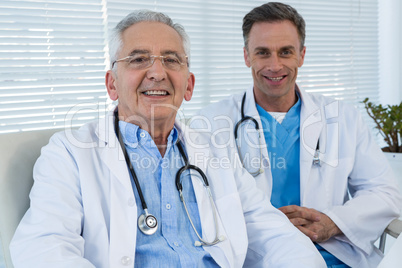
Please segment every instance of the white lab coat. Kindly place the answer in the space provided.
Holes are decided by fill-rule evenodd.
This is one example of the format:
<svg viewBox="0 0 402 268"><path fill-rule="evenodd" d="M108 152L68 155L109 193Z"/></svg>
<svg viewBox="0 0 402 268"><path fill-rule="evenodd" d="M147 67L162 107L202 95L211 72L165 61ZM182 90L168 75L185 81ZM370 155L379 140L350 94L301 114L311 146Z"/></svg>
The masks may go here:
<svg viewBox="0 0 402 268"><path fill-rule="evenodd" d="M371 136L358 111L350 105L319 95L312 95L298 89L302 102L300 120L300 184L301 206L313 208L328 215L342 231L344 235L334 237L320 245L347 264L353 267L376 267L382 258L382 254L373 245L388 224L400 214L401 200L396 181L388 164L383 154ZM191 127L211 133L211 139L218 145L224 144L236 151L233 128L241 117L240 111L241 107L242 93L212 105L202 110L190 123ZM262 133L259 141L262 146L263 162L265 172L254 177L258 185L270 198L272 187L272 175L270 170L275 163L269 161L268 150ZM256 119L261 127L261 121L256 107L252 86L247 90L244 112L246 116L251 116ZM320 152L321 166L313 165L312 162L318 139L320 140ZM248 150L251 156L260 157L260 151L247 146L241 148L241 154ZM242 142L247 135L253 135L253 130L249 134L239 133ZM249 120L246 124L253 124ZM254 133L254 138L259 135Z"/></svg>
<svg viewBox="0 0 402 268"><path fill-rule="evenodd" d="M18 228L10 246L12 258L16 267L65 268L92 267L134 267L137 227L137 209L128 171L124 158L113 128L113 114L109 113L105 119L85 125L77 131L70 131L58 133L52 137L49 144L42 149L42 153L34 168L34 185L30 194L31 205ZM199 135L192 133L184 137L186 149L191 163L201 168L207 174L218 212L219 231L226 239L214 246L204 247L221 267L241 267L246 260L245 266L266 267L325 267L323 260L310 241L288 222L283 215L271 206L263 193L256 188L254 179L241 169L233 167L234 161L224 168L217 168L207 164L213 155L202 144L206 144ZM215 236L214 222L208 197L200 179L194 173L191 177L199 210L203 238L211 242ZM214 151L215 159L229 158L227 150Z"/></svg>

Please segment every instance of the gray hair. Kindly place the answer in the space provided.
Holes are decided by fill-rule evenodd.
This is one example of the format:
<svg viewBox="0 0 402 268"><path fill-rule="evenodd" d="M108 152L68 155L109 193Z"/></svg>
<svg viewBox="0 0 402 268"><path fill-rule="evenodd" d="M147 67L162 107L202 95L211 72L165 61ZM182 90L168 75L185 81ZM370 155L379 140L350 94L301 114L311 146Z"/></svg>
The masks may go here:
<svg viewBox="0 0 402 268"><path fill-rule="evenodd" d="M248 51L248 42L249 34L254 23L261 22L275 22L287 20L291 22L296 26L300 42L300 49L302 50L304 46L305 38L305 22L302 16L294 8L289 5L277 2L269 2L253 9L243 18L243 23L242 28L245 47Z"/></svg>
<svg viewBox="0 0 402 268"><path fill-rule="evenodd" d="M183 47L185 52L188 57L188 64L190 61L190 41L189 37L185 31L184 27L178 23L174 23L172 19L166 15L162 13L149 10L138 10L129 14L124 18L115 26L111 32L109 39L110 68L112 68L112 63L117 60L118 55L122 47L122 35L126 29L135 24L146 21L151 22L158 22L162 23L171 27L179 34L181 38L183 43Z"/></svg>

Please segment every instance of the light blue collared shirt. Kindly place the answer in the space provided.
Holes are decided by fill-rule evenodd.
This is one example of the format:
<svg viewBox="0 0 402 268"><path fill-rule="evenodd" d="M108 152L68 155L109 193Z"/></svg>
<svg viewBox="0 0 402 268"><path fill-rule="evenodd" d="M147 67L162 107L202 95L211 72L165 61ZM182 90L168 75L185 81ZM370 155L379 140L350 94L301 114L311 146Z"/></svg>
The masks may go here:
<svg viewBox="0 0 402 268"><path fill-rule="evenodd" d="M219 267L207 251L200 247L195 247L194 242L199 240L192 228L176 188L175 181L176 173L185 164L177 147L178 131L174 127L169 136L165 154L163 158L149 133L132 124L119 120L119 125L126 148L142 190L143 195L148 208L148 212L156 217L158 221L158 229L154 235L145 235L137 227L137 239L136 244L135 267ZM201 236L201 226L198 209L193 188L188 170L181 175L184 197L191 217L197 231ZM139 215L144 213L133 179L131 178Z"/></svg>

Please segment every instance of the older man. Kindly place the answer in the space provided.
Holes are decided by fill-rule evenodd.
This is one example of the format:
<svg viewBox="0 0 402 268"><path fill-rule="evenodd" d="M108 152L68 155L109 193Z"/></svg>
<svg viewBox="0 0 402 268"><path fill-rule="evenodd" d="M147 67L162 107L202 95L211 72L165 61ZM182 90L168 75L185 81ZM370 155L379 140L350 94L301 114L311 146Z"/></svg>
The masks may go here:
<svg viewBox="0 0 402 268"><path fill-rule="evenodd" d="M240 168L236 168L236 156L230 156L226 150L208 152L208 141L196 133L189 136L183 127L174 120L183 99L190 100L193 92L195 77L189 70L189 45L188 38L182 27L163 14L149 11L138 11L130 14L117 25L113 33L110 48L112 66L106 75L106 85L110 98L118 101L117 109L111 111L105 119L85 125L70 135L59 133L52 137L35 166L34 175L35 182L31 192L31 206L18 228L11 245L11 254L16 267L144 267L239 267L243 266L270 267L323 267L324 262L311 242L288 221L285 216L271 206L263 193L257 189L254 179ZM213 160L232 159L218 165Z"/></svg>

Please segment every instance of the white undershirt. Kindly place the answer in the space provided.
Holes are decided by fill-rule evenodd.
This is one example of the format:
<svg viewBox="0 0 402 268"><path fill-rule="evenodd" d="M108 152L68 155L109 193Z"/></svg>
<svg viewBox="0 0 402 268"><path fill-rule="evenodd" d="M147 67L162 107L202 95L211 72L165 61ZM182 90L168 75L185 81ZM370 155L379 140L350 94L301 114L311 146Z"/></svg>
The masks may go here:
<svg viewBox="0 0 402 268"><path fill-rule="evenodd" d="M281 124L286 115L286 112L267 112L275 119L276 119L277 122Z"/></svg>

